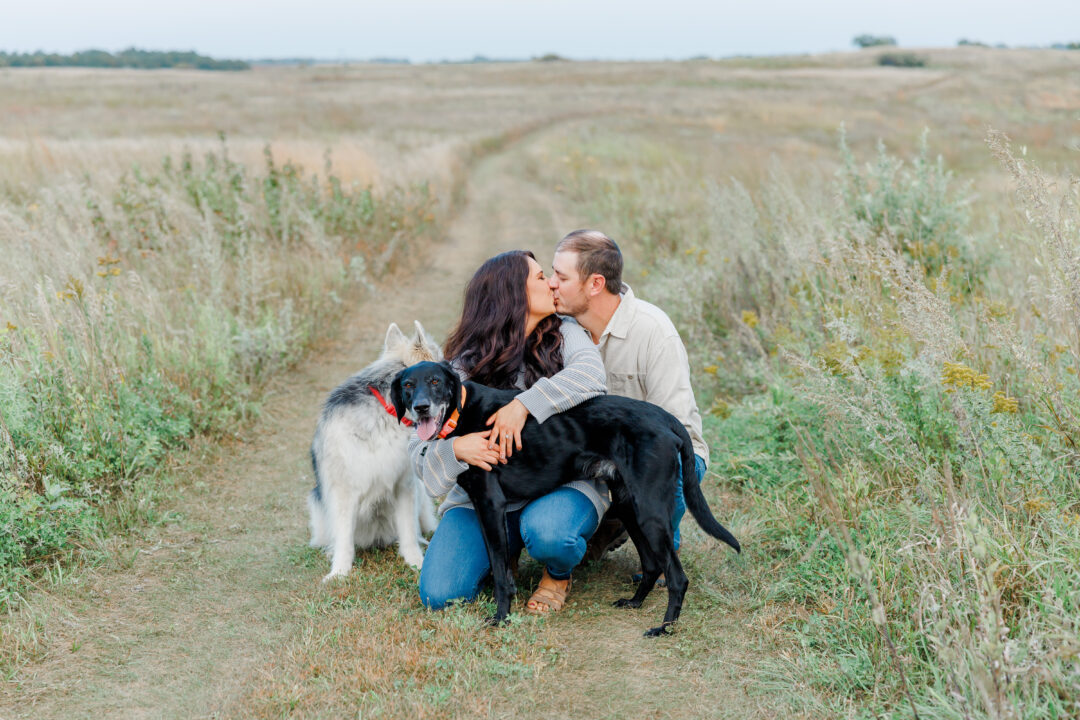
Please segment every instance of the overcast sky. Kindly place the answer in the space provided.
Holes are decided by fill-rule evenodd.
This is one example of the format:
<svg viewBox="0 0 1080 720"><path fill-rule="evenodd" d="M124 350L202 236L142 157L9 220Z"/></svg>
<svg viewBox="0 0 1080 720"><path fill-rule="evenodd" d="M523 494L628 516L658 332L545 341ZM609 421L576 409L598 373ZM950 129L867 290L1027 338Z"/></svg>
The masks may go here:
<svg viewBox="0 0 1080 720"><path fill-rule="evenodd" d="M166 4L149 0L0 0L0 50L26 52L41 50L66 53L91 47L113 51L126 48L193 50L219 58L311 57L325 59L406 58L415 62L470 58L478 54L496 58L527 58L552 52L575 59L681 59L699 55L778 54L852 49L851 38L862 33L889 34L908 47L953 46L960 37L1015 46L1080 41L1080 0L757 0L725 1L695 0L503 0L351 0L172 0Z"/></svg>

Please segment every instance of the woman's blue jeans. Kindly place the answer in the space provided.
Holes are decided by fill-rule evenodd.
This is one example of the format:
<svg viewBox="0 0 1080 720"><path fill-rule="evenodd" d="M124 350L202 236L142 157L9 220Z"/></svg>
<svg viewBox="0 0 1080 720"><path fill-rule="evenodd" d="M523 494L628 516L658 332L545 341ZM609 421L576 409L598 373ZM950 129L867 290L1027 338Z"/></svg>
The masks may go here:
<svg viewBox="0 0 1080 720"><path fill-rule="evenodd" d="M584 494L574 488L562 487L527 504L524 508L506 514L511 557L523 548L535 559L543 564L554 579L565 579L582 559L588 539L596 529L599 519L592 503ZM424 605L432 609L441 609L453 600L474 601L491 571L488 556L476 513L472 508L455 507L445 513L436 529L425 554L419 581L420 596Z"/></svg>

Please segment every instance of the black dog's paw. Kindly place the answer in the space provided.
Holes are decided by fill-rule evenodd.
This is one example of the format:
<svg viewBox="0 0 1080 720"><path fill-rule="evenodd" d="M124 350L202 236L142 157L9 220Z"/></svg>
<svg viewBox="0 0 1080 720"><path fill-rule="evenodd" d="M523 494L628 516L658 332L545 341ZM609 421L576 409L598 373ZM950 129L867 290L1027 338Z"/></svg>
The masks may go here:
<svg viewBox="0 0 1080 720"><path fill-rule="evenodd" d="M613 604L613 606L623 608L629 607L630 608L639 608L643 602L640 601L636 601L632 598L621 598L623 599L616 600Z"/></svg>
<svg viewBox="0 0 1080 720"><path fill-rule="evenodd" d="M670 627L672 623L665 623L660 626L653 628L651 628L644 633L644 637L658 637L664 635L670 635L671 633Z"/></svg>
<svg viewBox="0 0 1080 720"><path fill-rule="evenodd" d="M509 620L508 616L499 617L498 615L492 615L484 619L485 625L492 627L497 627L504 626L509 624Z"/></svg>

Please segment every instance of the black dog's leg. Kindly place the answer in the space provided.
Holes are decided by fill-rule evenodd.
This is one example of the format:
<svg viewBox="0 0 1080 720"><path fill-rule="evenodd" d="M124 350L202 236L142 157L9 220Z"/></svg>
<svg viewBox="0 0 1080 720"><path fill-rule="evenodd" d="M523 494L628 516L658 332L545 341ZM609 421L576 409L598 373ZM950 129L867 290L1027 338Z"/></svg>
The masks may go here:
<svg viewBox="0 0 1080 720"><path fill-rule="evenodd" d="M619 607L639 607L653 588L662 568L664 570L668 589L668 606L662 625L649 629L644 633L646 637L655 637L670 633L669 628L679 616L688 581L674 548L674 537L670 522L665 520L663 514L649 513L639 521L631 512L622 519L638 551L642 567L642 579L633 598L619 600L614 604Z"/></svg>
<svg viewBox="0 0 1080 720"><path fill-rule="evenodd" d="M624 607L639 608L653 588L662 570L658 555L649 542L646 535L638 523L635 515L631 509L624 507L619 507L616 512L622 521L638 552L642 568L642 578L633 597L619 599L613 604L617 607Z"/></svg>
<svg viewBox="0 0 1080 720"><path fill-rule="evenodd" d="M494 585L493 593L496 604L496 614L488 619L489 624L496 625L502 623L508 616L512 599L516 591L513 575L509 566L509 542L506 521L506 499L497 479L497 471L490 473L477 472L488 477L480 478L485 490L479 494L470 492L485 541Z"/></svg>
<svg viewBox="0 0 1080 720"><path fill-rule="evenodd" d="M683 601L688 585L688 579L681 565L678 555L674 550L672 537L665 574L668 590L668 604L665 616L661 625L645 632L645 637L655 637L669 632L668 628L675 623L680 614Z"/></svg>

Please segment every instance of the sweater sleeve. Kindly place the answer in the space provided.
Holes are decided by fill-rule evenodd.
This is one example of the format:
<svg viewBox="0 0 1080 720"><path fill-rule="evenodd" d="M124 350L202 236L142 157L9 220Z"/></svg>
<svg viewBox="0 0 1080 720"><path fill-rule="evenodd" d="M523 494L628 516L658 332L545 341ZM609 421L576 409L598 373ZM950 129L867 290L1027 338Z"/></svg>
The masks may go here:
<svg viewBox="0 0 1080 720"><path fill-rule="evenodd" d="M453 447L453 439L437 439L423 442L415 433L410 438L408 448L409 457L416 475L420 478L430 496L436 498L446 495L456 483L457 477L468 468L467 464L457 459Z"/></svg>
<svg viewBox="0 0 1080 720"><path fill-rule="evenodd" d="M596 396L606 394L606 375L600 353L584 328L570 318L564 318L561 327L563 338L563 354L564 368L550 378L541 378L530 388L516 396L540 424L556 413L564 411Z"/></svg>

